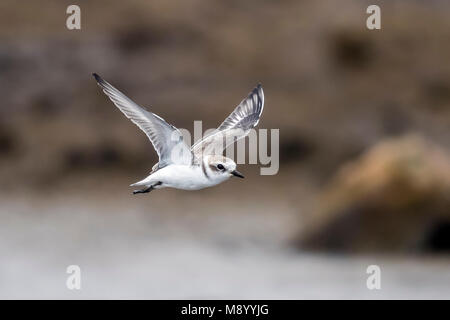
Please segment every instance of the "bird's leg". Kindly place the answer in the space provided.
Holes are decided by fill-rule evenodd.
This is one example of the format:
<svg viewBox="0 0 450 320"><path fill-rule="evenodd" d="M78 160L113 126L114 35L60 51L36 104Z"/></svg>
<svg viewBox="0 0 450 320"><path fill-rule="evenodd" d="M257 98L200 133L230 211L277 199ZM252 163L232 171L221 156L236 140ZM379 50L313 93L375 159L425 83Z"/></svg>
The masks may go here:
<svg viewBox="0 0 450 320"><path fill-rule="evenodd" d="M149 186L149 187L139 190L135 190L134 189L133 194L143 193L147 193L153 190L153 186Z"/></svg>
<svg viewBox="0 0 450 320"><path fill-rule="evenodd" d="M134 189L133 194L144 193L148 193L153 190L155 186L161 185L163 183L160 181L155 184L143 189L139 190L135 190Z"/></svg>

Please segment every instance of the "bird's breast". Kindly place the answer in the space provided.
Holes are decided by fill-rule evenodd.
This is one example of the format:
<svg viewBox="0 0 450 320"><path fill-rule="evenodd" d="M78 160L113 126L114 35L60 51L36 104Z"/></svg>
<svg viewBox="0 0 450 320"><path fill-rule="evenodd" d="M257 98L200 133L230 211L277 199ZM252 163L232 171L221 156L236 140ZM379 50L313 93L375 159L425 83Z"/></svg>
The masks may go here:
<svg viewBox="0 0 450 320"><path fill-rule="evenodd" d="M212 186L217 184L221 182L211 178L206 176L202 170L200 166L171 165L159 170L161 180L165 186L170 187L187 190L196 190Z"/></svg>

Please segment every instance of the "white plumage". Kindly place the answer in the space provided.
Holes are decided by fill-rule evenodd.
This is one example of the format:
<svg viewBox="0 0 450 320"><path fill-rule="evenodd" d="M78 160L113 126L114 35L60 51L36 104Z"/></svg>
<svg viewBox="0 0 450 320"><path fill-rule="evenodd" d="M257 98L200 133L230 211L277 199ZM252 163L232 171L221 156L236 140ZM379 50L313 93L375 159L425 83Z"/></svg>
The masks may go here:
<svg viewBox="0 0 450 320"><path fill-rule="evenodd" d="M264 105L264 96L262 86L258 85L235 109L213 133L196 143L190 148L185 144L179 130L157 115L142 108L106 81L96 74L93 74L98 84L104 92L119 109L123 113L145 133L158 153L159 162L153 166L152 171L146 178L131 185L134 186L146 186L141 190L137 190L133 193L145 193L155 189L167 187L188 190L196 190L216 185L228 179L232 176L243 177L236 169L236 163L230 159L222 156L223 150L229 145L246 136L252 128L256 126L259 121Z"/></svg>

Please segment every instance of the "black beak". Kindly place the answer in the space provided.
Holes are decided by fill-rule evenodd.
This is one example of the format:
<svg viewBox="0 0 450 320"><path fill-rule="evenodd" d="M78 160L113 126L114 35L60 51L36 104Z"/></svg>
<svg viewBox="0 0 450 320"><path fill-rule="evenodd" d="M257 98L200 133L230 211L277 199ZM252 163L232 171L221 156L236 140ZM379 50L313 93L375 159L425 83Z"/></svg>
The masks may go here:
<svg viewBox="0 0 450 320"><path fill-rule="evenodd" d="M230 173L235 176L240 178L244 178L244 177L239 171L235 170Z"/></svg>

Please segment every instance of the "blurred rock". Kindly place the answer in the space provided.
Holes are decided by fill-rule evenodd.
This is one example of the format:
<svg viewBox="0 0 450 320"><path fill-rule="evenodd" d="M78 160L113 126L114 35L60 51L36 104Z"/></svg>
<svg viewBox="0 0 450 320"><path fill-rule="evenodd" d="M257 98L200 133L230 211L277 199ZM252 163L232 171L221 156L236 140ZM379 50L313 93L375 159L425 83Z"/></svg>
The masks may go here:
<svg viewBox="0 0 450 320"><path fill-rule="evenodd" d="M441 111L448 110L448 106L450 102L450 79L445 78L441 77L437 77L430 80L424 81L423 88L424 86L424 91L426 98L430 103L424 105L425 106L439 112Z"/></svg>
<svg viewBox="0 0 450 320"><path fill-rule="evenodd" d="M338 172L321 196L317 212L306 218L300 240L300 247L356 252L377 251L395 251L450 250L450 243L448 233L450 229L450 156L447 152L418 135L407 135L400 138L388 139L376 145L356 161L347 165Z"/></svg>
<svg viewBox="0 0 450 320"><path fill-rule="evenodd" d="M117 34L117 44L120 49L127 53L131 53L141 51L148 47L155 46L162 44L165 40L165 36L163 32L154 28L150 28L140 27L136 26L131 29L128 29Z"/></svg>
<svg viewBox="0 0 450 320"><path fill-rule="evenodd" d="M341 32L333 36L331 40L331 48L330 48L332 56L338 66L355 69L361 69L367 66L373 58L374 54L373 46L365 33L358 33L350 31L345 32Z"/></svg>
<svg viewBox="0 0 450 320"><path fill-rule="evenodd" d="M426 247L433 251L448 251L450 247L450 222L447 220L443 220L441 221L437 221L431 229L427 238L427 242L425 243Z"/></svg>
<svg viewBox="0 0 450 320"><path fill-rule="evenodd" d="M36 117L45 118L53 116L59 112L59 104L54 101L57 99L51 98L53 97L49 94L41 94L36 97L35 98L31 104L31 111L32 115Z"/></svg>
<svg viewBox="0 0 450 320"><path fill-rule="evenodd" d="M65 167L69 170L92 168L102 168L108 166L119 165L123 157L121 155L117 148L111 145L107 144L102 144L93 148L72 148L66 152L64 159Z"/></svg>
<svg viewBox="0 0 450 320"><path fill-rule="evenodd" d="M314 152L314 147L313 142L309 139L305 137L301 136L291 136L281 141L280 150L280 154L282 155L282 159L283 163L295 163L303 160L309 156Z"/></svg>
<svg viewBox="0 0 450 320"><path fill-rule="evenodd" d="M16 136L11 129L3 126L0 126L0 158L4 156L6 156L12 154L17 148L18 140L17 142Z"/></svg>

